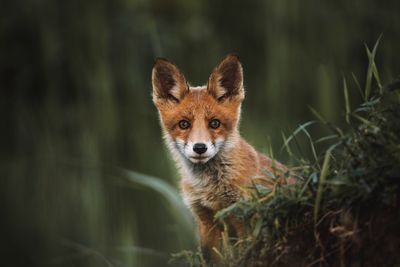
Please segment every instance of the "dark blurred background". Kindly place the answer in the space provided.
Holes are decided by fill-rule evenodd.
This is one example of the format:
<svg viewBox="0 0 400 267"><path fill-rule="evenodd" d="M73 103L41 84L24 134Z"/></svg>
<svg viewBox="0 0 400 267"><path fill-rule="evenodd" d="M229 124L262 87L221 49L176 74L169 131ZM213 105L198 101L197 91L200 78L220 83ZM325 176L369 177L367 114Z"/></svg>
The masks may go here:
<svg viewBox="0 0 400 267"><path fill-rule="evenodd" d="M271 154L270 145L275 157L286 162L288 157L282 150L282 131L287 137L298 125L314 118L307 106L312 106L331 122L342 124L344 111L343 76L348 81L352 108L361 101L353 75L358 78L359 86L364 87L368 58L363 43L372 48L379 36L383 33L376 60L383 84L400 74L399 48L400 44L400 1L344 0L331 1L305 0L301 1L285 0L258 1L114 0L59 1L55 0L13 0L0 3L0 170L0 246L2 266L165 266L171 252L196 248L196 235L186 209L179 202L177 190L178 175L162 141L157 112L151 101L150 69L156 57L163 56L176 63L194 86L205 83L213 67L228 53L237 53L243 62L247 95L243 107L242 134L260 150ZM310 154L307 138L300 138L298 153L307 158ZM326 134L322 127L314 125L308 129L314 140Z"/></svg>

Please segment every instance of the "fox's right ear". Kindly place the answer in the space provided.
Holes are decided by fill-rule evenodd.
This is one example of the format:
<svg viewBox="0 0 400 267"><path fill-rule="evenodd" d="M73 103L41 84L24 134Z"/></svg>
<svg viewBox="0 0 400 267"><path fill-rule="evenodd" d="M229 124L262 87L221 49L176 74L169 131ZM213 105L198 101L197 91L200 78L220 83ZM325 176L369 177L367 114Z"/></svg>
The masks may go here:
<svg viewBox="0 0 400 267"><path fill-rule="evenodd" d="M179 103L183 98L189 91L189 87L183 74L179 70L176 66L167 60L162 58L158 58L155 62L152 71L153 102L157 105L166 102Z"/></svg>

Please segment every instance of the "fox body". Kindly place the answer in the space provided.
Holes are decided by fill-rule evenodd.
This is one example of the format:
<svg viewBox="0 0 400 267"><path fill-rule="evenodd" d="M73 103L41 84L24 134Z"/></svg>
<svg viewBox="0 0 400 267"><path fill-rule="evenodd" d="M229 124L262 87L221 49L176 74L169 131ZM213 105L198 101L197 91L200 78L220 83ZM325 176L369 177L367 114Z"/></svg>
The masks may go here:
<svg viewBox="0 0 400 267"><path fill-rule="evenodd" d="M241 110L241 104L244 98L243 77L243 72L241 64L236 56L228 55L213 71L206 86L194 87L189 86L184 76L175 65L164 59L157 59L152 70L153 100L158 109L165 141L174 158L180 173L182 194L185 202L192 211L198 223L201 246L204 256L209 259L217 257L212 248L219 248L222 227L214 220L214 216L217 211L227 207L242 198L246 197L246 190L242 189L252 185L256 179L262 177L265 170L278 176L288 171L286 167L258 152L240 136L238 128ZM240 236L243 232L242 226L236 218L232 216L226 221L230 231Z"/></svg>

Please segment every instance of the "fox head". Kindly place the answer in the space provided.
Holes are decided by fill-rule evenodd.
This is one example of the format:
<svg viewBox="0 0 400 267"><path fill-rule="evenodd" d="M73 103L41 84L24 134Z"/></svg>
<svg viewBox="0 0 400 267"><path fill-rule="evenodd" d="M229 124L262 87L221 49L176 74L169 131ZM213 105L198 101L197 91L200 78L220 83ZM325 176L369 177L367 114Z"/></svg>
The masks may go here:
<svg viewBox="0 0 400 267"><path fill-rule="evenodd" d="M175 65L165 59L160 58L156 60L152 72L153 101L159 111L161 123L166 141L171 150L194 164L205 164L225 149L233 149L238 137L238 127L241 103L244 99L243 72L240 60L236 56L230 55L221 61L211 74L206 86L193 87L189 85L184 76Z"/></svg>

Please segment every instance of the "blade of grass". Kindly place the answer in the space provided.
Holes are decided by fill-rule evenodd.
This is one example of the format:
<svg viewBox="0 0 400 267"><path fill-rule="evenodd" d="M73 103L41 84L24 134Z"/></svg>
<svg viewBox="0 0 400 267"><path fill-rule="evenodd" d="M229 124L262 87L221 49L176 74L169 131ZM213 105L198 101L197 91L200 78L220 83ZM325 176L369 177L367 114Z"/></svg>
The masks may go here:
<svg viewBox="0 0 400 267"><path fill-rule="evenodd" d="M301 128L303 132L304 132L308 139L310 143L310 145L312 152L315 162L319 169L320 169L319 162L318 163L318 158L314 144L310 134L309 133L306 129L307 128L305 128L300 125Z"/></svg>
<svg viewBox="0 0 400 267"><path fill-rule="evenodd" d="M287 146L296 135L302 131L303 131L303 128L305 128L311 125L316 123L316 121L312 120L314 121L309 121L303 124L299 125L299 127L288 137L284 143L281 148L281 151Z"/></svg>
<svg viewBox="0 0 400 267"><path fill-rule="evenodd" d="M271 159L274 159L274 154L272 146L272 142L270 136L268 136L268 153Z"/></svg>
<svg viewBox="0 0 400 267"><path fill-rule="evenodd" d="M308 106L311 111L315 117L324 124L327 124L327 120L323 118L324 117L312 107L310 106Z"/></svg>
<svg viewBox="0 0 400 267"><path fill-rule="evenodd" d="M334 135L330 135L317 139L318 140L314 141L314 144L316 144L329 140L331 140L339 137L338 136L337 134L332 134Z"/></svg>
<svg viewBox="0 0 400 267"><path fill-rule="evenodd" d="M346 117L346 121L349 125L350 123L350 111L351 113L350 106L349 97L347 83L345 78L343 76L343 83L344 97L345 101Z"/></svg>
<svg viewBox="0 0 400 267"><path fill-rule="evenodd" d="M367 54L369 59L369 65L367 71L366 81L365 88L365 101L369 101L368 100L370 96L372 84L372 78L374 74L374 68L375 62L374 62L378 46L382 37L382 33L377 40L372 51L373 52L371 52L366 44L364 44L366 49Z"/></svg>
<svg viewBox="0 0 400 267"><path fill-rule="evenodd" d="M324 159L323 164L318 183L318 186L316 198L314 208L314 221L316 224L318 217L319 211L322 198L323 190L325 182L329 169L330 162L331 156L331 152L332 148L329 148L326 153Z"/></svg>
<svg viewBox="0 0 400 267"><path fill-rule="evenodd" d="M223 249L222 249L224 253L224 257L225 261L230 260L234 258L233 251L233 250L229 241L228 228L227 224L224 221L223 227L224 225L224 231L223 231L221 236L222 238L222 245Z"/></svg>
<svg viewBox="0 0 400 267"><path fill-rule="evenodd" d="M307 164L307 165L309 164L306 159L305 155L297 139L297 136L294 136L293 138L294 142L299 154L300 154L301 158L298 160L303 164Z"/></svg>
<svg viewBox="0 0 400 267"><path fill-rule="evenodd" d="M284 144L283 147L285 147L288 154L291 159L293 156L293 154L290 148L289 143L287 140L287 139L283 131L281 133L283 140Z"/></svg>
<svg viewBox="0 0 400 267"><path fill-rule="evenodd" d="M372 71L373 77L375 80L379 88L379 92L382 96L383 91L383 87L381 82L378 70L374 59L371 51L367 48L367 53L369 60L372 60Z"/></svg>
<svg viewBox="0 0 400 267"><path fill-rule="evenodd" d="M341 138L345 137L343 132L340 128L336 127L330 123L325 119L324 120L323 116L318 113L313 107L309 106L308 106L311 111L313 114L313 115L317 117L319 121L326 125L335 133Z"/></svg>
<svg viewBox="0 0 400 267"><path fill-rule="evenodd" d="M357 78L354 73L351 73L353 79L356 85L357 89L358 89L360 94L362 98L363 100L364 98L364 94L361 87L359 82Z"/></svg>

